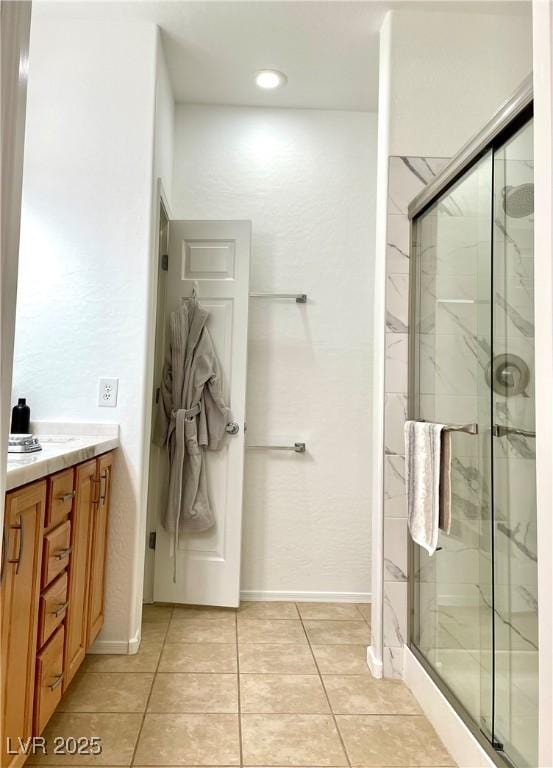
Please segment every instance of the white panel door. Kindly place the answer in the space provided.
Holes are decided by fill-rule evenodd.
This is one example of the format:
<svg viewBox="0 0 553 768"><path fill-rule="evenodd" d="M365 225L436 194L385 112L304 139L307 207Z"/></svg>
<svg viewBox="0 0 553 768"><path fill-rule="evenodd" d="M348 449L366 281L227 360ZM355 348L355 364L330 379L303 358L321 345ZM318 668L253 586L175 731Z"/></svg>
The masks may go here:
<svg viewBox="0 0 553 768"><path fill-rule="evenodd" d="M251 241L251 221L169 221L169 265L167 279L167 316L179 306L182 297L190 297L196 284L200 304L209 311L208 327L223 371L226 400L231 407L233 421L239 425L239 433L227 436L224 447L219 451L206 451L209 494L215 513L216 525L205 533L181 535L177 552L177 582L173 582L173 562L170 552L170 538L158 520L155 558L154 601L235 607L239 605L244 448L249 277Z"/></svg>

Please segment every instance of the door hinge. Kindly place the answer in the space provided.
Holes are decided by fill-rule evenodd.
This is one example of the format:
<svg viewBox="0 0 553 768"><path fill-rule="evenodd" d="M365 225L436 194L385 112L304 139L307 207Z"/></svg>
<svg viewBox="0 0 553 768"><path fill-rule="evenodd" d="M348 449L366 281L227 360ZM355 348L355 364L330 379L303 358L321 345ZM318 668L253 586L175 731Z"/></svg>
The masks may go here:
<svg viewBox="0 0 553 768"><path fill-rule="evenodd" d="M153 550L157 549L156 548L156 540L157 536L156 531L151 531L149 534L149 548Z"/></svg>
<svg viewBox="0 0 553 768"><path fill-rule="evenodd" d="M168 271L169 261L169 257L168 253L166 253L161 255L160 262L160 266L163 271Z"/></svg>

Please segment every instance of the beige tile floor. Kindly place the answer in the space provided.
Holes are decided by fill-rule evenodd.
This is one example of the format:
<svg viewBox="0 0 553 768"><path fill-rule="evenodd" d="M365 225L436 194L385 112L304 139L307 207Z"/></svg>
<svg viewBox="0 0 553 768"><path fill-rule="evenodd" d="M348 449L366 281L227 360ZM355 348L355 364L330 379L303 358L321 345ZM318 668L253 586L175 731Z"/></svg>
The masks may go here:
<svg viewBox="0 0 553 768"><path fill-rule="evenodd" d="M50 745L55 736L102 738L102 755L50 755L32 757L28 763L55 766L101 765L106 766L243 766L379 768L416 766L430 768L455 765L407 688L400 681L376 681L370 675L365 660L370 634L370 612L367 606L323 604L267 603L244 603L239 610L145 606L141 648L136 656L88 656L44 733Z"/></svg>

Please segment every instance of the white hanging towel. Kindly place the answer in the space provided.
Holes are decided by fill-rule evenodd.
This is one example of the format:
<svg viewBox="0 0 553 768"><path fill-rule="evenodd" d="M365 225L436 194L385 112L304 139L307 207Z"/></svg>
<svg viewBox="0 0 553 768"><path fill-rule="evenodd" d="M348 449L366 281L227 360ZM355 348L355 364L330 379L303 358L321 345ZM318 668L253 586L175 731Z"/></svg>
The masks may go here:
<svg viewBox="0 0 553 768"><path fill-rule="evenodd" d="M408 524L410 533L414 541L432 555L436 550L440 524L449 533L451 517L450 464L451 463L450 434L445 429L446 425L437 423L407 421L404 426L406 458L406 483L408 506Z"/></svg>

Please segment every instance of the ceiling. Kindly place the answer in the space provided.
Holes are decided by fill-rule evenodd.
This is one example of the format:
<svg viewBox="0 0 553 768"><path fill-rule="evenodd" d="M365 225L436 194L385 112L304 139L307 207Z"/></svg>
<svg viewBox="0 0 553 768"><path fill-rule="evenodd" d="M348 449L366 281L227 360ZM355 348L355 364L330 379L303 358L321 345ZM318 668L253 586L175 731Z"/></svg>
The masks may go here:
<svg viewBox="0 0 553 768"><path fill-rule="evenodd" d="M378 32L387 9L379 3L343 2L233 2L229 3L205 3L181 6L180 25L175 18L163 27L163 41L176 99L180 101L225 104L355 110L376 110L378 89ZM276 91L264 92L254 84L254 71L267 68L277 69L288 76L288 85Z"/></svg>
<svg viewBox="0 0 553 768"><path fill-rule="evenodd" d="M313 1L273 0L211 2L204 1L113 2L48 3L48 10L65 16L86 15L149 19L159 25L176 101L196 103L376 111L378 95L378 32L387 10L399 7L425 11L517 13L529 11L530 2L440 0L421 2L413 0L356 0ZM280 70L288 76L287 86L274 91L263 91L254 84L254 71L267 68Z"/></svg>

